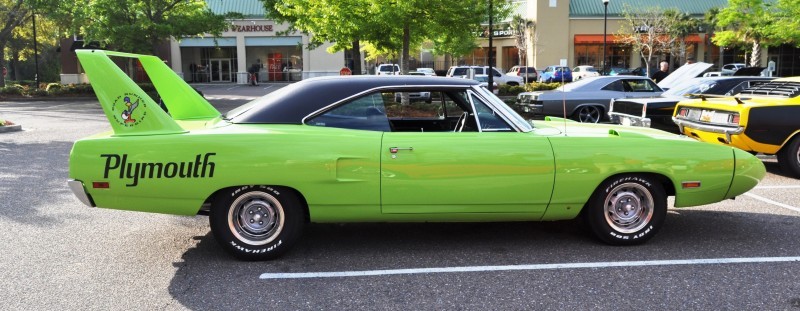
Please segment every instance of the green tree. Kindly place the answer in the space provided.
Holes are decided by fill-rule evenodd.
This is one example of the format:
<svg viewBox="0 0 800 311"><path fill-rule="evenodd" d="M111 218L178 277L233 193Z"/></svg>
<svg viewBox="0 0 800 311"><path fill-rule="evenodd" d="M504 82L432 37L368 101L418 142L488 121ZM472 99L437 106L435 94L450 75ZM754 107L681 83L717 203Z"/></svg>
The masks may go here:
<svg viewBox="0 0 800 311"><path fill-rule="evenodd" d="M295 0L262 0L268 18L272 18L277 22L288 23L290 28L288 32L299 31L309 35L309 48L315 48L327 42L334 43L327 51L333 52L351 49L353 56L353 74L361 74L360 44L362 40L371 39L375 31L372 27L375 21L370 12L371 0L321 0L317 1Z"/></svg>
<svg viewBox="0 0 800 311"><path fill-rule="evenodd" d="M775 36L774 30L776 13L772 4L761 0L729 0L728 6L720 10L717 16L717 27L722 30L717 32L711 41L719 46L726 46L749 45L751 48L749 66L759 66L761 57L761 52L762 46L769 46L780 42L773 40Z"/></svg>
<svg viewBox="0 0 800 311"><path fill-rule="evenodd" d="M39 65L38 72L40 81L57 81L59 76L60 66L59 57L54 57L55 50L58 45L61 32L58 24L45 16L39 14L39 9L31 10L31 14L36 13L36 36L37 48L35 52L34 47L33 18L29 18L21 25L15 28L5 47L5 54L8 59L8 63L9 73L13 80L21 80L26 79L33 80L36 72L34 65L35 62L34 57L36 52Z"/></svg>
<svg viewBox="0 0 800 311"><path fill-rule="evenodd" d="M488 19L488 2L477 0L334 0L309 1L300 0L262 0L267 10L267 16L279 22L289 22L294 29L309 34L311 43L333 42L332 51L355 48L354 41L368 42L371 51L388 55L395 54L400 56L401 70L405 73L409 72L408 63L411 50L416 50L426 39L436 43L435 53L462 52L466 51L465 47L474 48L475 44L474 30L479 29L481 22ZM498 0L494 10L496 16L506 16L510 7L506 0Z"/></svg>
<svg viewBox="0 0 800 311"><path fill-rule="evenodd" d="M800 0L778 0L774 14L774 22L769 30L770 37L774 39L778 43L785 43L792 44L796 46L800 46L800 19L797 18L800 16Z"/></svg>
<svg viewBox="0 0 800 311"><path fill-rule="evenodd" d="M203 0L81 0L71 1L41 0L50 8L52 17L62 22L74 34L82 35L86 41L95 41L119 50L137 53L155 53L159 44L171 37L177 38L210 34L218 37L228 26L225 16L213 14Z"/></svg>
<svg viewBox="0 0 800 311"><path fill-rule="evenodd" d="M0 21L2 21L0 32L0 68L7 68L6 59L6 47L8 43L12 38L15 29L21 25L30 18L30 8L25 0L0 0ZM5 87L5 77L0 74L0 87Z"/></svg>

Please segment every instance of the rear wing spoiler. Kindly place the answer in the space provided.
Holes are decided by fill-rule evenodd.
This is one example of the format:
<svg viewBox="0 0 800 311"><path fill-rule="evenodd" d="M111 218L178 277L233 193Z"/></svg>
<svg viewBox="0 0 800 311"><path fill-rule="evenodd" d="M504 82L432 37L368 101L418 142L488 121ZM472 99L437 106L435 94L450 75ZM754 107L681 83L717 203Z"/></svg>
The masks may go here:
<svg viewBox="0 0 800 311"><path fill-rule="evenodd" d="M182 133L187 132L177 124L176 120L195 120L212 119L222 115L195 90L169 68L162 60L155 56L96 50L76 50L77 57L87 74L100 103L112 127L115 136L153 135ZM169 106L169 115L115 63L111 60L111 56L137 59L149 77L160 97Z"/></svg>

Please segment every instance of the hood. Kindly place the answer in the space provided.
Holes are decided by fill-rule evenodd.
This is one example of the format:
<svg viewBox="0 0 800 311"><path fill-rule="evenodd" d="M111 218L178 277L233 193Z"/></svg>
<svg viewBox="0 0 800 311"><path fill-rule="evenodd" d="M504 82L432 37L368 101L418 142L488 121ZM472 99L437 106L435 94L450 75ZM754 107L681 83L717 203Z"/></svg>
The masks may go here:
<svg viewBox="0 0 800 311"><path fill-rule="evenodd" d="M733 76L760 76L762 72L767 67L746 67L740 69L733 73Z"/></svg>
<svg viewBox="0 0 800 311"><path fill-rule="evenodd" d="M615 137L655 139L672 139L679 140L684 139L693 140L687 137L652 128L627 126L616 124L604 124L582 123L569 120L565 121L562 119L554 121L535 121L534 126L538 132L544 132L549 129L553 136L562 136L562 135L574 137Z"/></svg>
<svg viewBox="0 0 800 311"><path fill-rule="evenodd" d="M673 87L680 83L689 79L697 77L705 71L712 66L712 64L701 62L691 64L683 65L676 70L669 74L668 76L658 83L658 86L665 90Z"/></svg>

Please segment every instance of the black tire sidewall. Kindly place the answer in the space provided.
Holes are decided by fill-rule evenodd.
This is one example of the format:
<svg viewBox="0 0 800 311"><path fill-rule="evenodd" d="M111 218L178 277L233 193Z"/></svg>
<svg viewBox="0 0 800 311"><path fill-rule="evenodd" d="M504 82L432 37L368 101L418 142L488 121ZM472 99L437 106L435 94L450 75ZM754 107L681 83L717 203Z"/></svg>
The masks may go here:
<svg viewBox="0 0 800 311"><path fill-rule="evenodd" d="M276 258L289 250L300 236L304 223L304 218L299 201L291 190L279 187L265 186L244 186L227 189L218 194L213 204L209 217L211 230L218 243L227 251L237 258L244 260L264 260ZM275 197L280 203L283 208L285 218L282 230L274 240L263 245L253 245L239 239L231 231L231 227L228 222L228 214L233 202L241 196L252 191L257 191L267 193Z"/></svg>
<svg viewBox="0 0 800 311"><path fill-rule="evenodd" d="M800 178L800 162L798 162L797 155L798 149L800 149L800 136L794 138L786 145L779 151L778 158L779 165L783 170L786 173L796 177Z"/></svg>
<svg viewBox="0 0 800 311"><path fill-rule="evenodd" d="M632 245L644 243L655 235L661 228L665 219L667 207L666 200L666 195L662 185L653 178L648 176L631 174L614 177L603 182L594 193L585 207L584 218L593 233L601 240L606 243L613 245ZM633 182L641 185L647 189L653 198L653 215L648 224L638 231L631 233L621 233L611 227L607 222L605 218L604 203L606 197L613 188L620 184Z"/></svg>

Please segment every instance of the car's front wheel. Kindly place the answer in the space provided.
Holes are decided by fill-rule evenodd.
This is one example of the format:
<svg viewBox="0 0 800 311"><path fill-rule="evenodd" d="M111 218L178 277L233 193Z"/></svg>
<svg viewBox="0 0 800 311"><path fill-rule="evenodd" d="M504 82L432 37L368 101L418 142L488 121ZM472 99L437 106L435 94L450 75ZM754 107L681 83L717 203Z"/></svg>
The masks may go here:
<svg viewBox="0 0 800 311"><path fill-rule="evenodd" d="M279 187L261 186L243 186L235 188L228 189L218 195L214 202L209 216L211 229L215 238L223 248L237 258L244 260L264 260L276 258L284 253L293 245L300 235L305 222L302 205L296 196L291 190Z"/></svg>
<svg viewBox="0 0 800 311"><path fill-rule="evenodd" d="M784 171L789 174L796 177L800 177L800 136L797 136L781 149L777 155L778 160L779 164Z"/></svg>
<svg viewBox="0 0 800 311"><path fill-rule="evenodd" d="M607 180L598 187L584 208L583 216L592 231L600 240L613 245L628 245L641 244L652 238L661 227L666 216L667 202L664 188L656 179L646 175L631 174L618 176Z"/></svg>
<svg viewBox="0 0 800 311"><path fill-rule="evenodd" d="M596 106L583 106L578 108L575 114L575 120L584 123L597 123L601 120L602 112L600 108Z"/></svg>

